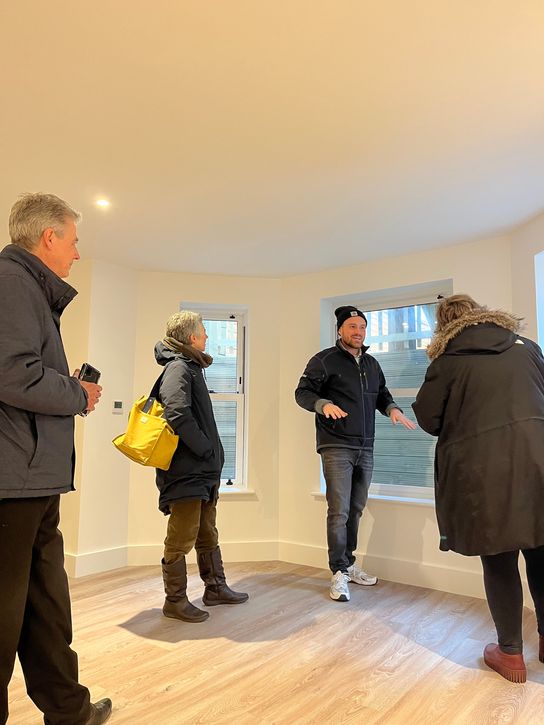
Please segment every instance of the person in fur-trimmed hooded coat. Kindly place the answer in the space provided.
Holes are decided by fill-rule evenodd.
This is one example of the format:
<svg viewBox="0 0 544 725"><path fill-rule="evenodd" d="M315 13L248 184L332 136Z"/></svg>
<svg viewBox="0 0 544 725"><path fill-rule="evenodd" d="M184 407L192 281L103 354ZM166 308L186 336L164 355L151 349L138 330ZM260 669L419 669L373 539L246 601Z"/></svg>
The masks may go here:
<svg viewBox="0 0 544 725"><path fill-rule="evenodd" d="M437 330L427 352L431 362L413 407L419 426L438 439L435 457L435 496L441 548L465 555L481 555L484 566L484 579L490 607L498 629L501 652L521 656L521 588L517 566L518 552L523 551L530 572L532 566L536 573L529 581L537 609L540 634L544 636L544 358L538 344L519 335L520 318L506 312L489 310L465 295L455 295L441 300L437 314ZM486 567L504 560L508 555L515 563L515 571L510 567L514 589L519 592L515 602L504 597L498 609L490 592L496 586L508 590L509 582L499 582ZM520 611L518 631L501 631L501 619L517 622L516 609ZM544 662L544 640L541 635L541 657ZM498 566L503 575L508 567Z"/></svg>

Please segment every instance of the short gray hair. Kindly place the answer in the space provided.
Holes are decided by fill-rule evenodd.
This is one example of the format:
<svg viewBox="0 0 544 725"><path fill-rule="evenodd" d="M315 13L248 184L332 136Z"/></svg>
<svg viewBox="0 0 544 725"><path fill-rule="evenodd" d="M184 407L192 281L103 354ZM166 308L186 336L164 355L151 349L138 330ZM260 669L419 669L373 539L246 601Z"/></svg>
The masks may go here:
<svg viewBox="0 0 544 725"><path fill-rule="evenodd" d="M202 316L198 313L191 311L181 311L171 315L166 324L166 335L175 339L184 344L190 344L190 339L191 335L198 335L200 331L200 325L202 325Z"/></svg>
<svg viewBox="0 0 544 725"><path fill-rule="evenodd" d="M32 252L46 228L52 228L58 236L62 237L67 220L71 219L76 223L80 221L81 215L60 198L52 194L34 193L28 193L21 196L12 207L9 219L9 232L12 243Z"/></svg>

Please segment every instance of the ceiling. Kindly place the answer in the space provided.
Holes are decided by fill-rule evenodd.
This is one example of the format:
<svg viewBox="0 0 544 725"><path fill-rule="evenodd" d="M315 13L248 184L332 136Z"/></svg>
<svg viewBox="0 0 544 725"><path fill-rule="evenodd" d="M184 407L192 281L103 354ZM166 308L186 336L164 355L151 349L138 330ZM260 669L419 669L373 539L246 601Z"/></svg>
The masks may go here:
<svg viewBox="0 0 544 725"><path fill-rule="evenodd" d="M70 0L6 0L0 6L0 76L3 104L0 120L0 224L7 242L7 219L12 202L23 191L48 191L62 196L85 216L79 230L81 254L134 267L231 275L286 276L500 234L544 211L544 2L540 0L94 0L86 3ZM103 195L112 201L109 210L96 208L94 201Z"/></svg>

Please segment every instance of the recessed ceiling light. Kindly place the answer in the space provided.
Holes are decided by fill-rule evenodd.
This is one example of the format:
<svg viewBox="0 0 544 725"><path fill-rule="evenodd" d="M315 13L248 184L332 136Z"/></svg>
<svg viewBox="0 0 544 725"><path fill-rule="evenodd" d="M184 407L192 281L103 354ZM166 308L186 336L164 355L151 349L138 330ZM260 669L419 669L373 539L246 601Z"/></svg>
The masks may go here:
<svg viewBox="0 0 544 725"><path fill-rule="evenodd" d="M102 198L96 200L96 205L102 208L106 208L110 206L110 201L106 199Z"/></svg>

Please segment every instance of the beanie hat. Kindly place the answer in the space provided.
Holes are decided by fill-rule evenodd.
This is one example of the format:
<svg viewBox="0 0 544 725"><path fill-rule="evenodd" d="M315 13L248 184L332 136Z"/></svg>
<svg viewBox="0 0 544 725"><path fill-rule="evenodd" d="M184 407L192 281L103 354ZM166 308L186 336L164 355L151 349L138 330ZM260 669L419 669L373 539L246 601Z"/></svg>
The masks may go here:
<svg viewBox="0 0 544 725"><path fill-rule="evenodd" d="M363 313L358 309L356 307L347 305L348 306L341 306L336 309L334 313L337 319L337 329L339 329L345 321L351 317L355 317L358 316L363 318L366 324L367 323L367 319Z"/></svg>

